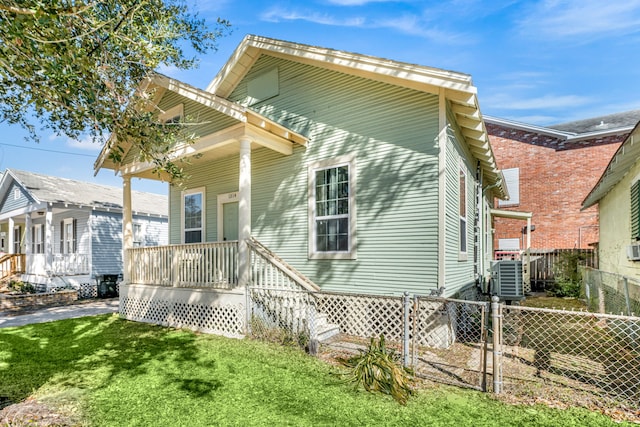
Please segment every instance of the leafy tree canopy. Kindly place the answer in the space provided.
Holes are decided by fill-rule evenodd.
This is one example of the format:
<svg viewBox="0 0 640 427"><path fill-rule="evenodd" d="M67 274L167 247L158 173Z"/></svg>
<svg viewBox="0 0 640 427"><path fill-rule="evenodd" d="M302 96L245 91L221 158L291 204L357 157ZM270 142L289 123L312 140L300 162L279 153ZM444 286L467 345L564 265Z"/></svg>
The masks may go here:
<svg viewBox="0 0 640 427"><path fill-rule="evenodd" d="M166 171L174 178L181 177L183 171L168 158L167 152L173 140L185 137L183 125L161 125L152 118L157 111L144 104L149 95L137 90L142 82L161 66L188 69L197 66L196 56L215 49L217 39L225 34L229 27L228 21L218 19L212 28L195 15L189 13L183 0L0 0L0 121L20 125L28 130L31 138L38 140L34 119L44 129L76 139L88 134L96 141L106 142L104 135L112 135L107 143L114 144L111 157L119 162L124 140L135 145L140 153L141 160L154 162L157 171ZM188 55L184 49L189 49L193 56Z"/></svg>

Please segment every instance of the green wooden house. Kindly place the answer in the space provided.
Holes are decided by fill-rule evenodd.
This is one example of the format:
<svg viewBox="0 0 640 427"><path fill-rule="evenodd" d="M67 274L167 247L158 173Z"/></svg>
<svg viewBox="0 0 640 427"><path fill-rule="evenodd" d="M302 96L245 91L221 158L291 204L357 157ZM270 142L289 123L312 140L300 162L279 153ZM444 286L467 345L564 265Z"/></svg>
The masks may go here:
<svg viewBox="0 0 640 427"><path fill-rule="evenodd" d="M472 289L487 276L492 249L491 222L492 199L507 196L490 145L470 75L341 51L247 35L205 91L159 74L145 85L154 89L153 107L158 106L160 120L192 121L197 138L193 143L174 147L173 158L189 160L183 164L190 178L182 186L170 185L170 247L153 249L133 248L125 223L126 270L124 287L138 292L131 300L148 301L162 291L189 302L197 292L199 301L216 299L207 290L232 293L246 286L291 286L314 290L392 295L404 293L455 296ZM116 170L124 178L125 202L131 177L158 179L151 164L138 161L135 149L128 150L121 163L114 163L104 149L94 167Z"/></svg>

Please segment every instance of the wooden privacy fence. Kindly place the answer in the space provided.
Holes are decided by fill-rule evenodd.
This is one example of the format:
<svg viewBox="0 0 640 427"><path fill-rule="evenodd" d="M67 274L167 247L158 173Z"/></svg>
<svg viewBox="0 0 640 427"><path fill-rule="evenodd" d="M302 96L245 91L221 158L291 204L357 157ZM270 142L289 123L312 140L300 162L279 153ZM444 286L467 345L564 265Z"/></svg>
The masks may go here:
<svg viewBox="0 0 640 427"><path fill-rule="evenodd" d="M589 267L597 268L598 262L597 255L597 251L590 249L558 249L554 250L531 250L530 254L531 258L530 265L530 277L533 290L543 290L548 285L554 282L559 262L565 257L569 255L576 255L581 257L580 264Z"/></svg>

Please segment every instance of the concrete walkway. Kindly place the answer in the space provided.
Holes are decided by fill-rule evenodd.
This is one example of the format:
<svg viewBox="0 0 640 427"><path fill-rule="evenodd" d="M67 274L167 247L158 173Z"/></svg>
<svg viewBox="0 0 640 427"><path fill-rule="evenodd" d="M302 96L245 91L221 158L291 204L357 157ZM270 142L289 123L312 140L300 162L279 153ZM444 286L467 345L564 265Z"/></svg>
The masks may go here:
<svg viewBox="0 0 640 427"><path fill-rule="evenodd" d="M36 323L41 323L65 319L75 318L110 313L115 313L118 311L119 301L116 297L115 299L94 300L87 302L83 302L70 305L43 308L23 313L14 313L0 312L0 328L20 326Z"/></svg>

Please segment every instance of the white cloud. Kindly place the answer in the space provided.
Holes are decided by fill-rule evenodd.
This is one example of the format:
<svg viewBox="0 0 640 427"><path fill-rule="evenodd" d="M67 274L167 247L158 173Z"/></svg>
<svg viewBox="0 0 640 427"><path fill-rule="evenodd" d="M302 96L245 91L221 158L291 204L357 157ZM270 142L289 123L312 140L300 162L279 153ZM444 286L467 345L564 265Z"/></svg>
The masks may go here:
<svg viewBox="0 0 640 427"><path fill-rule="evenodd" d="M374 29L390 29L402 33L421 37L436 41L450 43L459 43L468 39L468 37L462 34L443 31L433 27L420 16L411 14L406 14L396 17L387 17L380 19L372 19L362 16L340 17L327 13L321 13L312 11L289 10L281 8L274 8L262 14L261 19L270 22L278 22L300 20L322 25L359 28Z"/></svg>
<svg viewBox="0 0 640 427"><path fill-rule="evenodd" d="M328 3L339 6L360 6L365 5L371 3L373 3L396 2L393 0L328 0Z"/></svg>
<svg viewBox="0 0 640 427"><path fill-rule="evenodd" d="M103 137L95 141L89 136L88 136L80 140L73 139L71 138L67 138L66 143L66 147L89 151L93 151L97 152L101 150L105 140L107 139ZM104 138L104 142L102 139Z"/></svg>
<svg viewBox="0 0 640 427"><path fill-rule="evenodd" d="M519 22L522 31L535 37L545 36L555 38L597 38L610 35L632 34L639 31L640 17L640 0L611 1L607 2L600 0L545 0L523 11L526 17Z"/></svg>
<svg viewBox="0 0 640 427"><path fill-rule="evenodd" d="M592 101L589 97L574 95L546 95L538 97L529 98L523 97L515 97L510 94L498 94L481 99L483 106L488 107L493 110L551 110L569 108L586 105Z"/></svg>

